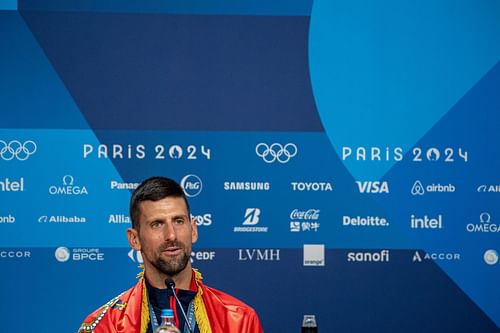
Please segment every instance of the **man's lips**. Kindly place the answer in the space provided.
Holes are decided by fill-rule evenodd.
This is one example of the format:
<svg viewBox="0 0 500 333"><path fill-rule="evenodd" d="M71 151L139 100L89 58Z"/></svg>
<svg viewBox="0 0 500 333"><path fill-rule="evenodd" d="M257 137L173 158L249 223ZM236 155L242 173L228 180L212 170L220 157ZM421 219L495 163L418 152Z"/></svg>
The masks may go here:
<svg viewBox="0 0 500 333"><path fill-rule="evenodd" d="M183 250L179 247L168 247L161 252L167 254L165 255L174 256L180 254L182 251Z"/></svg>

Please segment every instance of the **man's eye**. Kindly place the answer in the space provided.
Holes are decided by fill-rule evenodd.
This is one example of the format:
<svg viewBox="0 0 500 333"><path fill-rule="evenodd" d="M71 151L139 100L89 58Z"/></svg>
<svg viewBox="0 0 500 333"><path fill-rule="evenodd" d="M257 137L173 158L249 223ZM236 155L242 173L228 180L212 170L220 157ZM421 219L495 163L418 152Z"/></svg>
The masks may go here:
<svg viewBox="0 0 500 333"><path fill-rule="evenodd" d="M184 224L184 219L180 218L178 219L176 219L175 222L177 224Z"/></svg>
<svg viewBox="0 0 500 333"><path fill-rule="evenodd" d="M159 228L162 224L162 222L160 221L155 221L151 223L151 227L154 228Z"/></svg>

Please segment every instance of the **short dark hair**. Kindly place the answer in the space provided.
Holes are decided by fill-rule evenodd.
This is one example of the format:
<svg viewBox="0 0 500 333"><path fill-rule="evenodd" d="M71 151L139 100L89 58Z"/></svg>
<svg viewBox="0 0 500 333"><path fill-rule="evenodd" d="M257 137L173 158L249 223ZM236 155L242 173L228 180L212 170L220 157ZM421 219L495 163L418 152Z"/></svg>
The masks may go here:
<svg viewBox="0 0 500 333"><path fill-rule="evenodd" d="M132 227L138 230L139 224L139 217L141 213L140 203L144 201L157 201L169 197L180 197L184 199L189 215L190 209L188 201L182 187L175 181L169 178L157 176L155 177L151 177L143 181L133 192L130 201L130 214L132 221Z"/></svg>

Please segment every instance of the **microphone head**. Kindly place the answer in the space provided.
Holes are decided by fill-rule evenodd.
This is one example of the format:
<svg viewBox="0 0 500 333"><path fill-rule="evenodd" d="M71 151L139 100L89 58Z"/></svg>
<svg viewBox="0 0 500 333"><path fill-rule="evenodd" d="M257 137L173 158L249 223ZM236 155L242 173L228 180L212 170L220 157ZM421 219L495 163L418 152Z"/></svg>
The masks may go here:
<svg viewBox="0 0 500 333"><path fill-rule="evenodd" d="M175 283L173 279L169 277L165 281L165 285L169 288L175 289Z"/></svg>

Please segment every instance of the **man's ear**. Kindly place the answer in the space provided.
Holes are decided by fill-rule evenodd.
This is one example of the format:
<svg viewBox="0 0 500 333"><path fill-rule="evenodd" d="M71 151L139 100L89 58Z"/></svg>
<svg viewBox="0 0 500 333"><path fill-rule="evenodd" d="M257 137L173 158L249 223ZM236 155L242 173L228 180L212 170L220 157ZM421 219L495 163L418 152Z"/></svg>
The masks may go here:
<svg viewBox="0 0 500 333"><path fill-rule="evenodd" d="M192 237L192 242L193 244L196 243L197 239L198 239L198 235L196 219L194 218L191 219Z"/></svg>
<svg viewBox="0 0 500 333"><path fill-rule="evenodd" d="M137 230L133 228L128 228L127 230L127 234L128 240L130 245L134 250L139 251L141 250L141 246L140 241Z"/></svg>

